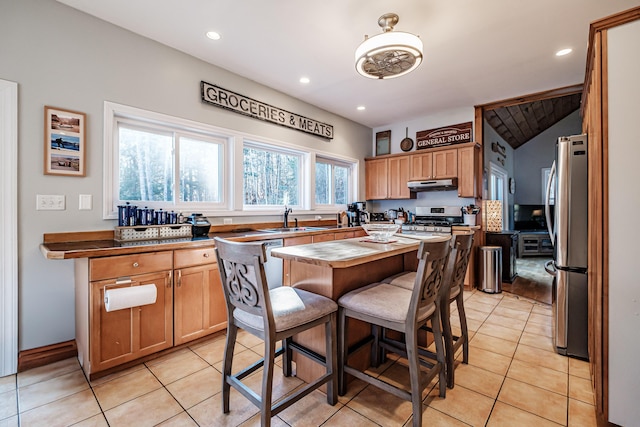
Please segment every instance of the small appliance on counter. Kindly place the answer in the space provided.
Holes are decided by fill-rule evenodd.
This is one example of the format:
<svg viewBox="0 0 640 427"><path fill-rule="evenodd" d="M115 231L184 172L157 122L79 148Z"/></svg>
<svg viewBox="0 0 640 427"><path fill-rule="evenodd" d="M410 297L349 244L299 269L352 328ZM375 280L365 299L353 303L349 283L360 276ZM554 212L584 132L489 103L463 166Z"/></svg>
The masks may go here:
<svg viewBox="0 0 640 427"><path fill-rule="evenodd" d="M383 212L377 213L374 212L370 214L370 221L375 222L382 222L386 221L385 215Z"/></svg>
<svg viewBox="0 0 640 427"><path fill-rule="evenodd" d="M206 236L209 232L209 231L211 225L207 218L200 213L194 213L186 218L185 222L192 225L192 235L195 237Z"/></svg>
<svg viewBox="0 0 640 427"><path fill-rule="evenodd" d="M369 215L366 209L366 202L356 202L347 205L348 226L359 226L369 221Z"/></svg>

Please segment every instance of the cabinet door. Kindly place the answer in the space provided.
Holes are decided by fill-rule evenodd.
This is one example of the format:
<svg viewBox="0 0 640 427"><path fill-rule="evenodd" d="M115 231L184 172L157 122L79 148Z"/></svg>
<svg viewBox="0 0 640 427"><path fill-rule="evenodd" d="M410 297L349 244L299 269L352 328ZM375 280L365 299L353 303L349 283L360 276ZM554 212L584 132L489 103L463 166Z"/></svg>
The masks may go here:
<svg viewBox="0 0 640 427"><path fill-rule="evenodd" d="M173 299L171 271L133 276L125 283L115 279L91 282L90 329L90 336L89 340L91 372L97 372L173 346ZM155 303L147 305L107 312L104 303L105 290L127 287L141 286L154 283L157 289L157 298Z"/></svg>
<svg viewBox="0 0 640 427"><path fill-rule="evenodd" d="M433 174L435 179L457 177L458 171L457 155L458 151L457 149L453 149L449 150L437 151L433 153Z"/></svg>
<svg viewBox="0 0 640 427"><path fill-rule="evenodd" d="M476 152L474 147L469 147L465 148L458 149L458 197L476 197L476 182L475 178L476 170Z"/></svg>
<svg viewBox="0 0 640 427"><path fill-rule="evenodd" d="M417 154L411 155L410 178L412 180L428 180L433 178L432 168L433 157L432 153L425 153L423 154Z"/></svg>
<svg viewBox="0 0 640 427"><path fill-rule="evenodd" d="M409 180L410 170L410 163L409 156L405 156L401 157L388 158L388 170L389 174L388 187L388 194L390 199L410 199L410 192L407 184Z"/></svg>
<svg viewBox="0 0 640 427"><path fill-rule="evenodd" d="M303 236L284 239L284 246L290 246L306 244L312 243L312 236L308 235L307 236ZM283 265L283 286L290 286L291 282L290 281L290 270L291 260L284 260Z"/></svg>
<svg viewBox="0 0 640 427"><path fill-rule="evenodd" d="M202 265L180 269L175 271L174 302L174 340L176 345L202 337L225 328L227 319L226 306L217 263Z"/></svg>
<svg viewBox="0 0 640 427"><path fill-rule="evenodd" d="M387 159L365 160L365 198L368 200L384 199L388 198L387 184L388 178L388 163Z"/></svg>
<svg viewBox="0 0 640 427"><path fill-rule="evenodd" d="M327 241L336 240L335 235L334 233L324 233L322 234L317 234L312 236L312 242L322 242Z"/></svg>

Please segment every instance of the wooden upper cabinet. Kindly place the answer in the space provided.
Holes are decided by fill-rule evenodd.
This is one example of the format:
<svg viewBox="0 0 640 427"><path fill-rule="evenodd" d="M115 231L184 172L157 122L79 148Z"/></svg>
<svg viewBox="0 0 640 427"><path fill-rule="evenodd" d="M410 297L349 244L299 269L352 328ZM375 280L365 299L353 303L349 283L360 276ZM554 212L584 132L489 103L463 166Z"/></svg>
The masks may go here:
<svg viewBox="0 0 640 427"><path fill-rule="evenodd" d="M411 162L410 173L410 180L428 180L433 178L433 156L431 152L426 153L410 155Z"/></svg>
<svg viewBox="0 0 640 427"><path fill-rule="evenodd" d="M409 180L410 172L410 161L407 155L403 157L396 157L387 159L389 163L388 168L389 173L388 182L388 194L390 199L408 199L411 195L407 184Z"/></svg>
<svg viewBox="0 0 640 427"><path fill-rule="evenodd" d="M449 149L451 150L437 151L433 153L433 179L450 178L454 178L458 176L458 149Z"/></svg>
<svg viewBox="0 0 640 427"><path fill-rule="evenodd" d="M388 198L387 182L388 178L388 159L374 159L365 161L365 198L368 200L384 199Z"/></svg>
<svg viewBox="0 0 640 427"><path fill-rule="evenodd" d="M458 181L458 197L476 197L479 193L478 188L478 182L476 178L477 171L479 170L479 148L473 147L466 147L458 150L457 157Z"/></svg>

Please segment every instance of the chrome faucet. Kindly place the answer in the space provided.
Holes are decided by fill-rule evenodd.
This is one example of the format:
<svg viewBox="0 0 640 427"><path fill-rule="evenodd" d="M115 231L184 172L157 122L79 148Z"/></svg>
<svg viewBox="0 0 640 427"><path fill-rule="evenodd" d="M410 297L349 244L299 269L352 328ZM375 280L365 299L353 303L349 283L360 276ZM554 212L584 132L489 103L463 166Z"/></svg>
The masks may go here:
<svg viewBox="0 0 640 427"><path fill-rule="evenodd" d="M287 208L286 204L285 206L284 215L283 227L286 228L288 228L289 227L288 222L288 218L289 212L290 214L292 210L291 208Z"/></svg>

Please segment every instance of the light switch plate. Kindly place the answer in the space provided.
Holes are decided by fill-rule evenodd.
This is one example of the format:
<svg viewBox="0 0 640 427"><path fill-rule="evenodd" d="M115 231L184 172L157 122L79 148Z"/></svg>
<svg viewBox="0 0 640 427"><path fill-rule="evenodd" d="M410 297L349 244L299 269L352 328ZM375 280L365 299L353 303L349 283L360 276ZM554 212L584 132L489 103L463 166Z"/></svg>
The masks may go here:
<svg viewBox="0 0 640 427"><path fill-rule="evenodd" d="M90 194L80 194L79 197L79 210L92 210L92 195Z"/></svg>
<svg viewBox="0 0 640 427"><path fill-rule="evenodd" d="M65 195L36 195L36 210L65 210Z"/></svg>

